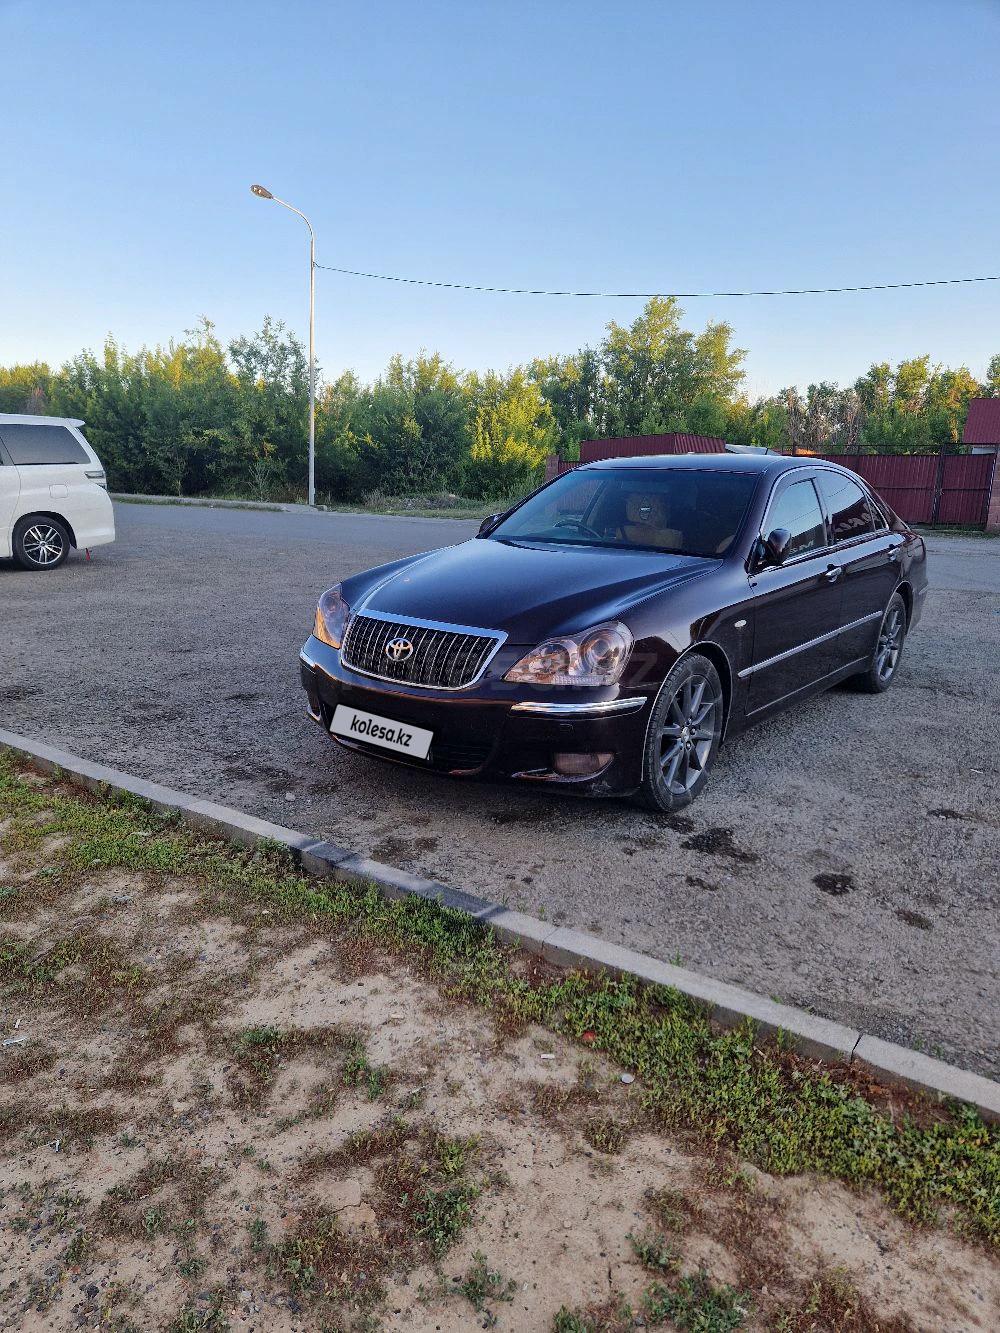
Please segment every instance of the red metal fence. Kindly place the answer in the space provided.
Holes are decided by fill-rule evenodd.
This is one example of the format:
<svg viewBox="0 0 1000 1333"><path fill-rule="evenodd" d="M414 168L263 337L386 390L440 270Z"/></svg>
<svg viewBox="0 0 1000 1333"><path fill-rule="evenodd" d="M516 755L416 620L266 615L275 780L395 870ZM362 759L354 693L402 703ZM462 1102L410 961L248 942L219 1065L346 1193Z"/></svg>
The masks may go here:
<svg viewBox="0 0 1000 1333"><path fill-rule="evenodd" d="M726 442L723 438L680 432L673 432L664 434L629 437L605 438L585 441L580 444L580 462L591 462L614 457L633 457L637 456L700 453L715 453L724 451Z"/></svg>
<svg viewBox="0 0 1000 1333"><path fill-rule="evenodd" d="M818 457L851 468L867 481L906 522L924 524L947 524L983 527L987 523L992 487L1000 484L1000 468L996 453L963 455L861 455L825 454ZM629 457L662 454L722 452L723 442L710 437L674 435L591 441L581 443L581 463L612 457ZM571 469L575 464L562 462L552 455L547 462L546 479ZM680 441L698 441L689 445Z"/></svg>
<svg viewBox="0 0 1000 1333"><path fill-rule="evenodd" d="M828 454L819 456L853 470L866 480L907 523L985 526L996 462L995 454L960 455L846 455Z"/></svg>

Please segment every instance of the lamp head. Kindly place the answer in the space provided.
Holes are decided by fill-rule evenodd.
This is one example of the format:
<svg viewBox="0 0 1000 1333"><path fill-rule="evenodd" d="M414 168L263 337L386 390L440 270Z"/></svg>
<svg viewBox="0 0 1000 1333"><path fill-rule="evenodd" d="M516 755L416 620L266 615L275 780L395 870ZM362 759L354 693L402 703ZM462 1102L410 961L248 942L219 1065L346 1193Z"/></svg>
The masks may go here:
<svg viewBox="0 0 1000 1333"><path fill-rule="evenodd" d="M259 184L252 184L250 188L252 193L257 197L268 200L273 199L273 194L265 187Z"/></svg>

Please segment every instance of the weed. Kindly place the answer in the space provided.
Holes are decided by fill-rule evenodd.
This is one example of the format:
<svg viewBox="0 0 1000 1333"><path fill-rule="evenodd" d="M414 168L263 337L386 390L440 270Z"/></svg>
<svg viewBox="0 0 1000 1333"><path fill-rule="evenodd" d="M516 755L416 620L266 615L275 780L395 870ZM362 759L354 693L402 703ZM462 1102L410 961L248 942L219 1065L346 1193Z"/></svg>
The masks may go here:
<svg viewBox="0 0 1000 1333"><path fill-rule="evenodd" d="M678 1329L698 1333L727 1333L740 1328L750 1311L749 1295L727 1285L715 1286L703 1270L695 1274L682 1277L674 1288L668 1288L660 1284L653 1284L643 1295L643 1310L649 1320L660 1323L669 1318Z"/></svg>
<svg viewBox="0 0 1000 1333"><path fill-rule="evenodd" d="M635 1317L631 1308L619 1293L600 1305L590 1306L584 1310L572 1311L563 1306L553 1318L552 1333L631 1333Z"/></svg>
<svg viewBox="0 0 1000 1333"><path fill-rule="evenodd" d="M63 1254L63 1263L68 1267L73 1267L81 1265L92 1251L94 1243L94 1237L86 1230L80 1229L74 1233Z"/></svg>
<svg viewBox="0 0 1000 1333"><path fill-rule="evenodd" d="M216 1293L207 1306L190 1306L185 1308L178 1317L169 1327L169 1333L225 1333L231 1327L221 1308L221 1295Z"/></svg>
<svg viewBox="0 0 1000 1333"><path fill-rule="evenodd" d="M472 1205L479 1192L475 1186L465 1183L458 1183L439 1189L424 1187L418 1196L415 1218L417 1235L427 1241L435 1258L440 1258L456 1241L472 1217Z"/></svg>
<svg viewBox="0 0 1000 1333"><path fill-rule="evenodd" d="M478 1251L473 1256L472 1266L459 1284L457 1290L468 1299L477 1314L488 1314L491 1326L496 1323L496 1318L488 1309L489 1303L512 1301L517 1284L512 1280L505 1279L500 1272L490 1269L485 1255Z"/></svg>
<svg viewBox="0 0 1000 1333"><path fill-rule="evenodd" d="M271 1265L273 1272L295 1292L312 1297L324 1297L362 1306L371 1304L384 1294L377 1275L385 1254L346 1235L340 1228L334 1214L320 1210L304 1216L296 1232L271 1248Z"/></svg>
<svg viewBox="0 0 1000 1333"><path fill-rule="evenodd" d="M477 1154L479 1145L476 1137L464 1138L435 1135L432 1144L432 1154L441 1175L446 1178L451 1179L461 1175L469 1164L470 1160Z"/></svg>
<svg viewBox="0 0 1000 1333"><path fill-rule="evenodd" d="M652 1231L648 1231L639 1236L629 1233L627 1237L637 1258L646 1269L663 1274L673 1273L677 1269L678 1261L676 1253L671 1249L663 1235Z"/></svg>
<svg viewBox="0 0 1000 1333"><path fill-rule="evenodd" d="M869 1303L856 1289L842 1270L835 1270L821 1274L809 1284L805 1297L795 1309L787 1309L778 1313L774 1323L774 1333L837 1333L841 1330L849 1330L853 1333L915 1333L913 1324L904 1316L884 1317L875 1313Z"/></svg>
<svg viewBox="0 0 1000 1333"><path fill-rule="evenodd" d="M251 1251L255 1253L263 1252L267 1247L268 1242L267 1225L263 1218L257 1217L248 1224L249 1242Z"/></svg>
<svg viewBox="0 0 1000 1333"><path fill-rule="evenodd" d="M585 1138L595 1149L609 1155L620 1153L627 1140L627 1130L610 1115L590 1120L585 1127L584 1134Z"/></svg>
<svg viewBox="0 0 1000 1333"><path fill-rule="evenodd" d="M370 1101L378 1100L384 1093L388 1080L388 1071L371 1064L367 1057L363 1043L360 1039L355 1039L349 1045L348 1052L341 1071L344 1084L350 1087L364 1086Z"/></svg>
<svg viewBox="0 0 1000 1333"><path fill-rule="evenodd" d="M665 1187L655 1189L648 1189L644 1195L647 1206L662 1228L676 1233L684 1229L695 1210L683 1191Z"/></svg>

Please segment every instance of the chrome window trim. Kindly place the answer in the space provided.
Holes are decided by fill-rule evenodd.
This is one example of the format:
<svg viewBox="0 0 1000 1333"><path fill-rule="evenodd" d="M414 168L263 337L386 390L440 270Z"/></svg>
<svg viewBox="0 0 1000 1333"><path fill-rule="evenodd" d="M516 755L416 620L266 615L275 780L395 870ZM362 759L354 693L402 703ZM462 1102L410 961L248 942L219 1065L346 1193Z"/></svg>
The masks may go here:
<svg viewBox="0 0 1000 1333"><path fill-rule="evenodd" d="M470 689L480 681L508 637L506 632L480 627L459 625L402 614L377 611L367 608L363 602L357 612L351 616L345 630L340 653L340 666L356 675L371 679L377 679L401 687L404 692L408 690L425 690L440 693L456 693ZM346 659L345 652L349 649L350 636L358 616L406 626L493 639L493 648L488 652L475 676L464 684L456 686L433 685L407 681L363 669L354 665Z"/></svg>
<svg viewBox="0 0 1000 1333"><path fill-rule="evenodd" d="M600 702L560 703L537 701L524 701L513 704L511 711L545 716L562 717L596 717L613 714L623 714L638 711L647 704L647 696L635 696L629 698Z"/></svg>
<svg viewBox="0 0 1000 1333"><path fill-rule="evenodd" d="M883 616L884 611L876 611L826 633L750 666L738 672L738 678L742 680L759 671L788 659L799 653L810 649L835 638L840 634L859 627Z"/></svg>

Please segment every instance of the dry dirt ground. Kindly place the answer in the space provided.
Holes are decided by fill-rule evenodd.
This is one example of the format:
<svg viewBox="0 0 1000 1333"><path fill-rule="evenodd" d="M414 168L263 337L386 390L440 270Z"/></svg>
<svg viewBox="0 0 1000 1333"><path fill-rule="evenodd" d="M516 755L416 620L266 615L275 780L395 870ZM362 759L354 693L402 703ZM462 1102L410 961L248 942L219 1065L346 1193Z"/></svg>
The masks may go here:
<svg viewBox="0 0 1000 1333"><path fill-rule="evenodd" d="M253 902L224 912L195 875L101 868L62 874L73 833L45 834L27 851L0 810L0 912L5 944L22 962L17 986L0 976L0 1329L336 1330L465 1330L478 1327L569 1333L648 1326L702 1330L992 1330L1000 1324L1000 1269L985 1247L946 1228L917 1228L901 1220L880 1197L813 1176L774 1177L683 1134L657 1131L642 1110L641 1087L593 1052L537 1026L503 1027L487 1012L454 999L387 950L340 939L319 919L281 917ZM25 772L47 799L58 784Z"/></svg>

